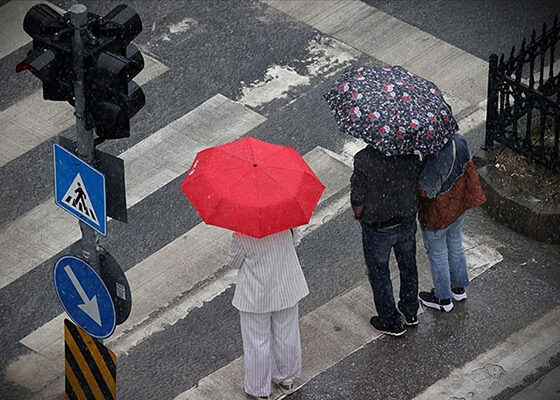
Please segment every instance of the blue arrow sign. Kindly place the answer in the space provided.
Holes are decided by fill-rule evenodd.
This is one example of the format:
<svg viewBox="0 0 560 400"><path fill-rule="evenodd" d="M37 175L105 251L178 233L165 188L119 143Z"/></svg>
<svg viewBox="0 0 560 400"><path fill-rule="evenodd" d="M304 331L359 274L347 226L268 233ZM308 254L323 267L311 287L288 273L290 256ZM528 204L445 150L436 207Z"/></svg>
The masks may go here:
<svg viewBox="0 0 560 400"><path fill-rule="evenodd" d="M106 218L105 176L81 159L59 145L53 142L55 189L55 203L93 228L103 235L106 236Z"/></svg>
<svg viewBox="0 0 560 400"><path fill-rule="evenodd" d="M87 264L77 257L71 256L63 256L57 260L54 269L54 284L59 299L64 309L73 321L92 336L101 339L109 337L114 331L116 324L116 316L113 302L107 288L97 273Z"/></svg>

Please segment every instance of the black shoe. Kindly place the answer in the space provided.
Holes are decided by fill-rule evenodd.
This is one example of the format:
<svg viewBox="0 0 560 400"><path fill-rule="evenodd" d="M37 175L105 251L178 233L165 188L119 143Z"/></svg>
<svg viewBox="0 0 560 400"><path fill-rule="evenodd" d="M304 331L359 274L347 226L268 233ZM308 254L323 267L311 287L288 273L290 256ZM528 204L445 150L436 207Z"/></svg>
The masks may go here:
<svg viewBox="0 0 560 400"><path fill-rule="evenodd" d="M373 328L382 333L394 336L401 336L407 331L401 321L393 325L389 325L383 322L379 316L374 316L370 319L370 323L373 327Z"/></svg>
<svg viewBox="0 0 560 400"><path fill-rule="evenodd" d="M461 301L466 299L467 297L466 291L464 288L460 287L452 287L451 290L453 294L453 299L456 301Z"/></svg>
<svg viewBox="0 0 560 400"><path fill-rule="evenodd" d="M453 302L449 299L440 299L435 296L434 289L432 289L431 292L419 292L419 299L425 306L440 310L447 312L451 311L453 308Z"/></svg>
<svg viewBox="0 0 560 400"><path fill-rule="evenodd" d="M416 315L412 316L407 316L397 305L397 309L400 314L404 317L404 321L405 325L410 326L414 326L418 324L418 319Z"/></svg>

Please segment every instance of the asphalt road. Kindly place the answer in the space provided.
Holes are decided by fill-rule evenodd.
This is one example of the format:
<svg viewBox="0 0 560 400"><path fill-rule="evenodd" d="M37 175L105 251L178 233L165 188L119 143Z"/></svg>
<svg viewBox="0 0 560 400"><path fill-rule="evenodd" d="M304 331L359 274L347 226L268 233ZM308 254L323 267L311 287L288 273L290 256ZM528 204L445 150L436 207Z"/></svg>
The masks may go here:
<svg viewBox="0 0 560 400"><path fill-rule="evenodd" d="M310 24L258 1L128 1L141 16L145 28L135 42L149 55L169 69L142 86L147 98L146 106L132 119L131 138L104 143L99 149L114 155L121 155L219 93L267 119L249 133L258 139L293 146L303 155L320 146L339 155L347 154L348 138L339 131L322 97L338 74L351 65L383 65L387 61L337 40ZM504 259L473 280L468 299L448 315L428 310L420 316L420 325L398 340L383 337L368 343L309 381L289 399L410 399L457 368L494 348L515 332L534 323L560 305L560 246L534 242L491 220L482 208L468 214L465 233L499 252ZM168 326L146 337L118 359L118 399L171 399L242 355L238 314L231 304L232 286ZM369 1L364 2L484 61L494 52L506 52L560 11L558 1ZM29 388L13 379L14 362L32 353L20 340L40 328L62 312L52 285L51 270L58 256L68 252L70 245L41 261L38 265L0 289L0 366L1 370L0 399L27 399L32 395ZM100 241L115 257L126 272L197 226L202 221L179 189L184 172L128 208L128 225L113 220L108 223L109 235ZM359 227L346 209L305 237L298 251L311 293L300 305L302 318L356 286L365 277ZM0 167L0 231L9 232L27 214L45 202L52 201L53 183L51 141L46 140ZM14 74L14 67L30 48L29 44L18 48L0 60L0 113L25 103L41 84L30 74ZM509 386L497 398L508 398L560 365L558 355L525 380ZM103 15L122 2L112 1L84 1L90 11ZM480 143L483 133L483 120L466 133L470 143ZM347 186L321 207L327 209L348 192ZM152 312L153 319L176 306L173 301ZM56 0L52 3L66 10L73 2ZM271 82L280 82L284 91L276 92ZM73 127L58 133L73 138ZM176 293L175 303L190 293ZM207 280L220 280L219 273ZM28 255L38 250L29 247ZM190 163L185 159L185 173Z"/></svg>
<svg viewBox="0 0 560 400"><path fill-rule="evenodd" d="M552 25L556 14L560 16L560 3L553 0L503 0L495 1L467 0L463 1L451 0L420 1L413 4L409 1L371 0L365 0L365 2L381 10L478 57L487 60L491 54L503 54L509 56L512 47L520 48L523 39L530 41L533 29L540 36L544 23L549 29ZM555 60L560 56L556 53Z"/></svg>

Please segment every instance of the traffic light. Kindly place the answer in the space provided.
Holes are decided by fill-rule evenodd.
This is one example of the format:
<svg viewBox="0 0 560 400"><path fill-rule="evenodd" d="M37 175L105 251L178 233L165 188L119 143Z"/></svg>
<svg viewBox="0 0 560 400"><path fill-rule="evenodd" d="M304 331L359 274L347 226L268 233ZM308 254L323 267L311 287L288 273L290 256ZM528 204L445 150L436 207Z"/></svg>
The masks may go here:
<svg viewBox="0 0 560 400"><path fill-rule="evenodd" d="M144 63L142 55L134 45L128 45L126 52L127 58L114 53L106 52L100 53L92 70L92 78L91 89L88 94L89 103L96 134L102 139L116 139L130 136L130 119L145 105L145 97L142 89L131 79L142 70Z"/></svg>
<svg viewBox="0 0 560 400"><path fill-rule="evenodd" d="M72 53L71 38L72 32L63 16L45 4L39 4L32 7L25 16L23 24L23 30L33 38L32 47L25 60L17 64L15 72L29 70L42 81L44 100L67 101L73 103L74 90L73 85Z"/></svg>
<svg viewBox="0 0 560 400"><path fill-rule="evenodd" d="M131 8L125 5L118 5L104 17L91 13L87 13L87 29L82 31L85 109L83 113L87 130L94 128L97 135L96 143L109 139L130 137L130 120L145 104L145 97L141 88L132 80L144 67L143 55L131 42L142 30L142 23L138 14ZM33 38L33 47L29 52L26 59L16 66L16 72L29 70L43 82L43 97L47 100L58 100L67 101L74 106L74 76L72 38L75 29L70 20L69 13L62 15L45 4L37 4L30 9L24 18L23 29Z"/></svg>
<svg viewBox="0 0 560 400"><path fill-rule="evenodd" d="M96 24L92 28L92 33L98 37L116 37L116 48L122 52L126 51L126 47L142 30L142 23L140 17L132 8L125 5L118 5L104 17L98 20ZM112 50L116 50L114 46Z"/></svg>
<svg viewBox="0 0 560 400"><path fill-rule="evenodd" d="M141 88L132 80L144 67L143 57L138 48L130 43L142 30L142 24L139 16L131 7L121 5L116 7L105 16L92 25L92 33L101 41L105 42L103 49L92 57L86 101L91 112L92 122L99 140L124 138L130 136L130 119L145 105L145 97Z"/></svg>

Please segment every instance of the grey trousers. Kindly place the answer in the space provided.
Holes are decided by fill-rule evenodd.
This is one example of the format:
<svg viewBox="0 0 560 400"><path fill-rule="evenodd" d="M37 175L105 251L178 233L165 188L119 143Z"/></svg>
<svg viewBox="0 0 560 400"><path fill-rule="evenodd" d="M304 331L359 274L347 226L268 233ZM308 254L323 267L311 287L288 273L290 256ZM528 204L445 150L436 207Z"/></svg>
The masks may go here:
<svg viewBox="0 0 560 400"><path fill-rule="evenodd" d="M301 346L298 313L298 303L295 306L275 312L263 313L256 313L240 312L240 317L244 355L245 377L245 391L249 394L255 396L270 396L272 382L290 381L300 376L302 367Z"/></svg>

